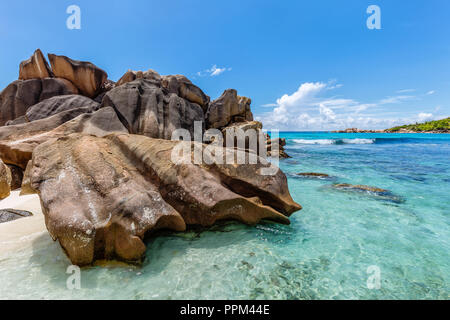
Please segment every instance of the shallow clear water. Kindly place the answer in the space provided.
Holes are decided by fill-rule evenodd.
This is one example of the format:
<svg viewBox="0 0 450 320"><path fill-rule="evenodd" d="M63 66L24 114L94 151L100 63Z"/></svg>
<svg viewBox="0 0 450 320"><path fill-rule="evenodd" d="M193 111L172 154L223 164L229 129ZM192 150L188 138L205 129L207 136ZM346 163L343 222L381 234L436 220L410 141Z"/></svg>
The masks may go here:
<svg viewBox="0 0 450 320"><path fill-rule="evenodd" d="M230 223L202 232L191 232L179 234L162 234L148 242L147 259L142 267L89 268L81 271L81 290L68 290L66 286L68 261L57 244L43 234L32 246L0 259L0 298L61 299L79 298L88 299L374 299L450 299L450 135L404 134L341 134L319 133L280 133L288 139L287 152L294 158L281 161L280 165L287 175L292 197L305 208L292 216L290 226L281 226L269 222L253 227ZM362 184L387 189L391 192L388 197L368 193L339 191L328 187L334 183ZM368 266L377 266L381 273L380 289L367 289ZM296 176L300 172L319 172L329 174L331 179L309 179Z"/></svg>

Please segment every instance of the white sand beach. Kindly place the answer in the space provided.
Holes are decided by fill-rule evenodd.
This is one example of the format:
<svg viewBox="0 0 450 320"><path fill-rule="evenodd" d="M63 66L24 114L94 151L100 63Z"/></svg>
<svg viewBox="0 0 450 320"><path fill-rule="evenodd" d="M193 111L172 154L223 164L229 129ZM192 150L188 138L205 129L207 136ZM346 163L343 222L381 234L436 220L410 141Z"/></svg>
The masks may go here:
<svg viewBox="0 0 450 320"><path fill-rule="evenodd" d="M7 255L11 250L15 251L32 245L33 241L42 235L47 233L38 194L19 196L20 190L15 191L12 191L10 196L0 201L0 209L16 209L30 211L34 216L24 218L1 224L0 225L0 256Z"/></svg>

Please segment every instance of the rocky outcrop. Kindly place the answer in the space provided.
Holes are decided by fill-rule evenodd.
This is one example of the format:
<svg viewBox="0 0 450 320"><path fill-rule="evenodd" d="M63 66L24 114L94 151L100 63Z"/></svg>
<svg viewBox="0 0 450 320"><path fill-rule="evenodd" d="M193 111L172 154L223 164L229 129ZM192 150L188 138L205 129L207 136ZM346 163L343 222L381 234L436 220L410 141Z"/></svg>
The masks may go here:
<svg viewBox="0 0 450 320"><path fill-rule="evenodd" d="M193 137L194 121L204 122L204 115L202 109L198 104L192 103L174 94L170 94L165 90L150 80L144 79L138 79L115 88L107 93L103 99L102 103L102 107L110 106L114 108L122 122L130 133L143 135L155 138L171 139L173 131L180 128L187 129Z"/></svg>
<svg viewBox="0 0 450 320"><path fill-rule="evenodd" d="M0 199L4 199L10 195L11 187L10 189L11 181L11 172L8 166L0 159Z"/></svg>
<svg viewBox="0 0 450 320"><path fill-rule="evenodd" d="M17 124L21 123L22 119L16 120L24 115L30 107L46 99L56 96L62 95L77 94L78 90L67 80L54 78L46 78L44 79L18 80L13 82L4 89L0 94L0 126L5 125L8 121L12 121L12 124Z"/></svg>
<svg viewBox="0 0 450 320"><path fill-rule="evenodd" d="M206 128L220 129L215 133L255 129L262 141L269 139L268 153L272 152L274 145L285 145L284 139L272 140L262 132L262 124L253 120L249 98L238 96L236 90L229 89L217 100L210 102L210 98L187 78L181 75L160 76L156 71L129 71L116 83L108 80L105 72L89 62L76 61L63 56L49 54L51 70L38 49L32 57L20 65L20 79L10 84L0 95L0 142L0 198L21 185L21 195L39 193L48 231L58 241L74 264L87 265L99 259L116 259L128 262L141 262L145 252L144 238L159 229L182 231L189 225L210 226L218 221L231 219L250 224L258 223L262 218L288 224L290 214L302 208L290 197L286 177L282 172L252 150L248 139L244 148L225 148L223 144L169 141L176 129L186 129L194 139L194 133L204 133ZM234 159L257 159L255 164L221 164L229 160L229 155ZM9 210L5 213L0 211L0 219L9 220L21 214ZM186 157L174 159L181 152Z"/></svg>
<svg viewBox="0 0 450 320"><path fill-rule="evenodd" d="M282 159L292 158L285 152L284 147L286 145L286 141L285 138L272 139L268 136L266 141L267 155L270 157L276 156ZM274 150L276 150L279 152L274 152Z"/></svg>
<svg viewBox="0 0 450 320"><path fill-rule="evenodd" d="M53 74L45 58L40 49L37 49L31 57L27 60L21 62L19 69L19 80L40 79L53 77Z"/></svg>
<svg viewBox="0 0 450 320"><path fill-rule="evenodd" d="M206 112L210 101L210 97L204 94L202 90L193 84L189 79L182 75L170 75L168 76L163 76L161 84L163 88L167 89L169 93L174 93L180 97L183 98L192 103L195 103L201 106L204 112Z"/></svg>
<svg viewBox="0 0 450 320"><path fill-rule="evenodd" d="M57 114L47 118L20 125L0 127L0 158L7 163L25 169L29 160L31 159L34 149L39 145L51 139L61 137L73 133L79 132L102 136L114 132L128 132L120 121L112 108L104 108L93 113L86 113L91 110L87 107L68 110Z"/></svg>
<svg viewBox="0 0 450 320"><path fill-rule="evenodd" d="M90 62L77 61L61 55L48 54L48 55L53 72L56 77L66 79L73 83L79 90L81 94L91 98L97 97L107 79L107 73Z"/></svg>
<svg viewBox="0 0 450 320"><path fill-rule="evenodd" d="M22 210L10 209L1 209L0 212L0 223L3 223L15 220L26 217L29 217L33 215L31 212L26 211Z"/></svg>
<svg viewBox="0 0 450 320"><path fill-rule="evenodd" d="M151 69L145 72L141 71L136 71L128 70L115 85L118 86L140 79L144 79L148 80L158 87L161 87L167 90L169 94L172 93L192 103L195 103L202 107L203 111L206 112L210 99L203 91L192 83L189 79L182 75L173 75L161 76L154 70Z"/></svg>
<svg viewBox="0 0 450 320"><path fill-rule="evenodd" d="M153 82L159 86L161 85L162 78L161 77L157 72L151 69L147 70L149 71L135 71L129 70L117 81L116 86L120 86L129 82L136 81L134 80L140 79L144 79L153 81Z"/></svg>
<svg viewBox="0 0 450 320"><path fill-rule="evenodd" d="M23 177L23 171L21 168L14 165L7 165L11 173L11 178L10 189L13 190L17 190L17 189L21 188Z"/></svg>
<svg viewBox="0 0 450 320"><path fill-rule="evenodd" d="M89 98L79 95L62 95L47 99L33 106L28 109L25 115L25 119L29 122L47 118L58 113L66 111L73 109L83 108L84 112L93 112L99 109L100 104Z"/></svg>
<svg viewBox="0 0 450 320"><path fill-rule="evenodd" d="M284 138L270 139L270 136L262 131L263 126L261 122L257 121L246 121L244 122L240 122L234 123L222 129L222 133L224 138L224 146L227 146L227 139L232 136L234 140L234 146L238 146L238 139L239 135L243 135L245 143L245 150L252 150L262 157L274 157L276 156L283 159L291 157L285 153L284 146L286 145L286 141ZM261 152L260 147L261 143L265 143L265 150ZM257 136L257 144L255 141L251 142L251 139L255 139ZM273 150L278 150L278 152L274 152Z"/></svg>
<svg viewBox="0 0 450 320"><path fill-rule="evenodd" d="M279 169L274 176L261 176L261 168L271 166L266 162L256 165L196 165L192 163L175 163L171 161L172 150L177 146L192 148L191 143L162 140L127 134L114 134L101 138L78 134L63 137L41 145L35 149L29 174L32 188L40 195L48 229L53 238L58 240L74 264L87 265L98 259L118 259L130 262L140 261L145 253L144 237L151 232L162 228L179 231L185 230L186 224L208 226L219 220L232 219L252 224L266 218L289 224L288 216L301 207L293 201L289 194L286 177Z"/></svg>
<svg viewBox="0 0 450 320"><path fill-rule="evenodd" d="M223 128L233 123L249 121L253 121L253 116L250 110L251 99L244 97L237 96L237 91L233 89L224 90L222 96L210 103L206 115L206 122L207 128L217 128L215 129Z"/></svg>

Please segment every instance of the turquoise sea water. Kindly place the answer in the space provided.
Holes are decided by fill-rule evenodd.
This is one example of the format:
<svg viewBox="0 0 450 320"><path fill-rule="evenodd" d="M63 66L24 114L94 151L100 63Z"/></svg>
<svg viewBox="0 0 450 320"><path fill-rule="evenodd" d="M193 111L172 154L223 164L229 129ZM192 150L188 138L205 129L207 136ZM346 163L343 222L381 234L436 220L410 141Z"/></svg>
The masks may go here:
<svg viewBox="0 0 450 320"><path fill-rule="evenodd" d="M293 158L281 161L280 165L287 176L292 197L305 208L291 216L291 226L278 225L268 222L252 227L229 222L202 232L194 230L186 233L161 235L148 241L147 257L142 267L95 267L81 270L81 289L70 291L66 286L68 261L57 244L44 235L34 242L32 247L14 253L0 261L0 298L51 299L265 299L450 299L450 135L410 134L342 134L320 133L281 133L287 140L286 152ZM376 194L336 190L329 186L334 183L344 183L368 185L390 190L389 194ZM380 289L369 289L366 282L373 273L367 271L371 265L380 270ZM331 179L309 179L296 176L300 172L317 172L329 174Z"/></svg>

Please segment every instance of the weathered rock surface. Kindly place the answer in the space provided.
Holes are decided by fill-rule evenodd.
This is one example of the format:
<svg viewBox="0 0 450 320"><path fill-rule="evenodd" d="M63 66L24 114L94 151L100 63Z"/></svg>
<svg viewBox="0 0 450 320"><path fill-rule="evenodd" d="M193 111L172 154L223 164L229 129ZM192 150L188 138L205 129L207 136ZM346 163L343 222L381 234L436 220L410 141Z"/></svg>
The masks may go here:
<svg viewBox="0 0 450 320"><path fill-rule="evenodd" d="M204 92L198 87L193 84L189 79L182 75L169 75L167 76L163 76L161 84L163 88L167 89L170 93L174 93L183 98L193 103L195 103L201 106L204 112L206 112L210 101L210 97L204 94Z"/></svg>
<svg viewBox="0 0 450 320"><path fill-rule="evenodd" d="M341 183L339 184L333 184L331 187L334 189L347 192L354 192L366 194L377 198L381 200L397 203L402 203L406 200L400 196L396 195L390 191L376 187L363 185L353 185L345 183Z"/></svg>
<svg viewBox="0 0 450 320"><path fill-rule="evenodd" d="M116 86L120 86L126 83L134 81L138 79L144 79L153 81L153 82L159 86L160 86L162 78L161 77L157 72L151 69L150 69L146 71L135 71L129 70L117 81Z"/></svg>
<svg viewBox="0 0 450 320"><path fill-rule="evenodd" d="M33 215L31 212L26 211L22 210L10 209L1 209L0 212L0 223L3 223L15 220L26 217L29 217Z"/></svg>
<svg viewBox="0 0 450 320"><path fill-rule="evenodd" d="M40 79L53 77L53 74L45 58L40 49L37 49L31 57L27 60L21 62L19 69L19 80Z"/></svg>
<svg viewBox="0 0 450 320"><path fill-rule="evenodd" d="M143 135L155 138L171 139L173 131L181 128L186 129L193 135L195 120L204 123L204 117L202 109L198 104L192 103L174 94L167 93L167 90L159 87L154 81L145 79L139 79L134 81L126 83L108 92L104 97L102 103L102 107L110 106L114 108L122 122L130 133Z"/></svg>
<svg viewBox="0 0 450 320"><path fill-rule="evenodd" d="M5 125L8 121L13 120L12 124L17 124L22 123L19 121L14 122L14 120L23 116L27 113L28 108L46 99L60 95L77 94L78 90L67 80L54 78L47 78L43 79L19 80L13 82L4 89L0 94L0 126Z"/></svg>
<svg viewBox="0 0 450 320"><path fill-rule="evenodd" d="M302 177L311 178L326 179L331 177L327 174L322 173L308 172L304 172L302 173L298 173L297 175Z"/></svg>
<svg viewBox="0 0 450 320"><path fill-rule="evenodd" d="M29 160L31 159L33 151L37 146L50 139L64 136L68 134L79 132L102 136L114 132L128 132L120 121L112 108L104 108L90 114L90 107L84 107L61 112L47 118L20 125L0 127L0 157L6 163L15 165L23 169L25 169Z"/></svg>
<svg viewBox="0 0 450 320"><path fill-rule="evenodd" d="M48 230L54 239L59 241L74 264L87 265L98 259L118 259L130 262L140 261L145 251L144 236L152 231L163 228L179 231L185 230L186 224L209 226L218 220L233 219L252 224L266 218L289 224L287 216L302 208L293 201L289 194L285 175L278 168L275 175L264 176L259 172L270 165L262 159L260 165L196 165L192 163L175 163L171 161L172 150L177 146L192 148L191 143L162 140L127 134L113 134L102 138L86 135L74 134L50 141L37 147L33 155L31 170L27 170L32 187L40 196ZM193 157L190 151L187 157Z"/></svg>
<svg viewBox="0 0 450 320"><path fill-rule="evenodd" d="M79 95L62 95L47 99L29 108L25 115L25 119L30 122L46 118L61 112L67 111L72 109L83 108L83 110L88 110L84 112L93 112L99 109L100 104L89 98Z"/></svg>
<svg viewBox="0 0 450 320"><path fill-rule="evenodd" d="M222 95L222 96L210 103L206 115L206 122L207 128L217 128L217 129L225 127L233 123L238 122L253 121L253 116L250 110L251 98L237 96L237 91L233 89L226 89Z"/></svg>
<svg viewBox="0 0 450 320"><path fill-rule="evenodd" d="M188 100L190 102L195 103L201 106L204 112L206 112L210 99L200 88L195 85L186 77L182 75L172 75L162 76L152 69L144 72L142 71L136 71L128 70L115 85L118 86L140 79L145 79L150 81L159 87L166 89L169 93L173 93L184 99Z"/></svg>
<svg viewBox="0 0 450 320"><path fill-rule="evenodd" d="M79 89L82 94L92 98L96 97L102 89L103 85L107 79L107 73L90 62L86 62L73 60L65 56L50 54L48 55L53 72L56 77L67 79L75 85Z"/></svg>
<svg viewBox="0 0 450 320"><path fill-rule="evenodd" d="M10 164L7 165L11 173L11 179L10 188L12 191L21 188L23 177L23 171L21 168L14 165L9 165Z"/></svg>
<svg viewBox="0 0 450 320"><path fill-rule="evenodd" d="M11 178L11 172L8 166L0 159L0 199L4 199L10 195L11 188L10 188L12 176Z"/></svg>

